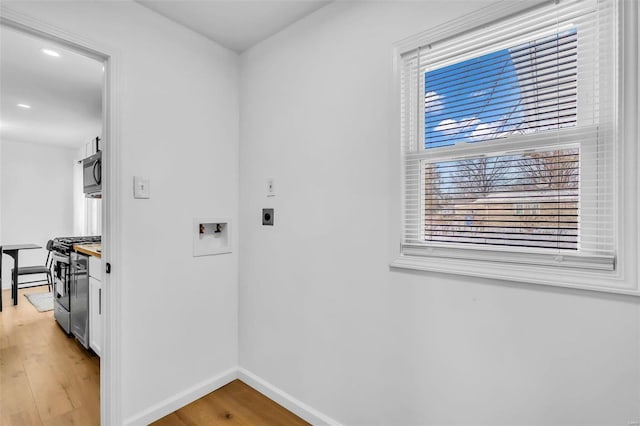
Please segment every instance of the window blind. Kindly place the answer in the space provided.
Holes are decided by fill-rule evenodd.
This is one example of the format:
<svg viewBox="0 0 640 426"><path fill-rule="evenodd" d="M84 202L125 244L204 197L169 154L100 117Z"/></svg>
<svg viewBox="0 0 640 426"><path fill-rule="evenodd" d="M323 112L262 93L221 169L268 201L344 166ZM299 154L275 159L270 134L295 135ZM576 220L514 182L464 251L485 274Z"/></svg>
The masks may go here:
<svg viewBox="0 0 640 426"><path fill-rule="evenodd" d="M425 217L424 238L428 241L526 247L577 249L579 233L579 181L578 148L552 151L542 151L519 155L490 157L441 163L424 163L425 189Z"/></svg>
<svg viewBox="0 0 640 426"><path fill-rule="evenodd" d="M532 133L537 131L575 126L577 114L577 34L574 28L565 32L510 48L487 54L425 73L425 104L427 108L443 96L438 94L447 91L446 110L428 111L425 115L425 148L451 145L460 140L481 141L504 137L514 133Z"/></svg>
<svg viewBox="0 0 640 426"><path fill-rule="evenodd" d="M425 248L424 253L444 255L454 250L460 257L460 249L497 250L501 252L548 254L557 260L565 256L588 259L584 266L609 269L615 267L615 225L616 80L616 2L609 0L565 0L543 4L473 29L448 27L434 31L432 38L401 55L401 116L404 187L403 222L403 247L412 250Z"/></svg>

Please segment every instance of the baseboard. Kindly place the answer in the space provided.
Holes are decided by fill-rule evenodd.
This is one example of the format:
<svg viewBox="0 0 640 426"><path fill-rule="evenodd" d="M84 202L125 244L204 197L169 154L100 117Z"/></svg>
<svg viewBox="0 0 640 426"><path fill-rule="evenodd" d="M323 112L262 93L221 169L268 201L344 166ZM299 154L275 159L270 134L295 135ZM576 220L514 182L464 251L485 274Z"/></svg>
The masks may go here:
<svg viewBox="0 0 640 426"><path fill-rule="evenodd" d="M339 422L327 416L264 380L258 376L243 368L239 368L237 378L261 393L284 407L295 414L313 425L318 425L341 426Z"/></svg>
<svg viewBox="0 0 640 426"><path fill-rule="evenodd" d="M126 419L124 423L127 426L147 425L206 395L238 378L238 368L232 368L218 375L199 383L192 387L185 390L150 407L140 413Z"/></svg>
<svg viewBox="0 0 640 426"><path fill-rule="evenodd" d="M243 368L232 368L218 375L199 383L192 387L172 396L125 420L124 425L129 426L147 425L210 393L238 378L256 390L313 425L342 426L339 422L320 412L271 384L258 376Z"/></svg>

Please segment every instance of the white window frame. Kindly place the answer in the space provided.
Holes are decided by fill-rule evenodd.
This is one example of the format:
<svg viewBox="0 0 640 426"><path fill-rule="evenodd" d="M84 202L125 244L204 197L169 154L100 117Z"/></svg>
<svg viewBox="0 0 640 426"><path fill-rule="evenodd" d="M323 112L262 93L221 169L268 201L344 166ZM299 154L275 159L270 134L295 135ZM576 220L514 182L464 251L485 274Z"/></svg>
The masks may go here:
<svg viewBox="0 0 640 426"><path fill-rule="evenodd" d="M402 131L400 119L400 97L401 54L444 37L450 37L494 22L501 17L511 16L544 1L499 3L397 43L394 48L395 126L394 143L390 155L393 181L391 187L392 246L390 252L392 271L405 269L449 273L497 279L640 296L638 281L638 232L640 225L638 215L640 200L639 192L640 182L637 170L640 160L638 146L640 145L637 119L640 109L638 105L638 71L637 62L639 45L637 25L639 21L638 3L616 0L620 9L618 34L619 40L618 111L620 147L616 153L616 163L618 167L618 179L615 190L617 202L616 233L616 268L607 267L609 260L598 256L591 257L564 255L549 256L547 252L531 250L519 252L510 247L502 249L473 250L448 246L442 251L437 246L415 247L403 243L402 205L405 201L403 186L402 154L398 136ZM463 146L459 148L461 156L469 155L493 142L485 142L476 146ZM502 250L506 256L495 257ZM438 148L431 148L435 154Z"/></svg>

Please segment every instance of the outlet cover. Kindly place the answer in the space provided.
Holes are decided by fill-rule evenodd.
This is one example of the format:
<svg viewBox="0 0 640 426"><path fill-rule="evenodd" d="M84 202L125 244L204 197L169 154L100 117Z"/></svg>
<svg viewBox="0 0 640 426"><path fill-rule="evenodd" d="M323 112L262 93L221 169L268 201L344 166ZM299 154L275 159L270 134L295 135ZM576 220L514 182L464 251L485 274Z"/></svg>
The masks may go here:
<svg viewBox="0 0 640 426"><path fill-rule="evenodd" d="M272 208L264 208L262 211L262 224L266 226L273 226L274 224L274 209Z"/></svg>

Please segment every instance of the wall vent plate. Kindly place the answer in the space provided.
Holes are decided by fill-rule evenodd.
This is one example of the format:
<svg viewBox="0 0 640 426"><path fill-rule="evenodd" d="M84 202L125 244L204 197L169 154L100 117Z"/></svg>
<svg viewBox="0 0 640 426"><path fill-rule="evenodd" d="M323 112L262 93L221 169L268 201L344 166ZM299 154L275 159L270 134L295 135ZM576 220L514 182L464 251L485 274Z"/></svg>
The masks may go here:
<svg viewBox="0 0 640 426"><path fill-rule="evenodd" d="M262 225L269 226L273 226L274 224L274 209L272 208L266 208L262 209Z"/></svg>

